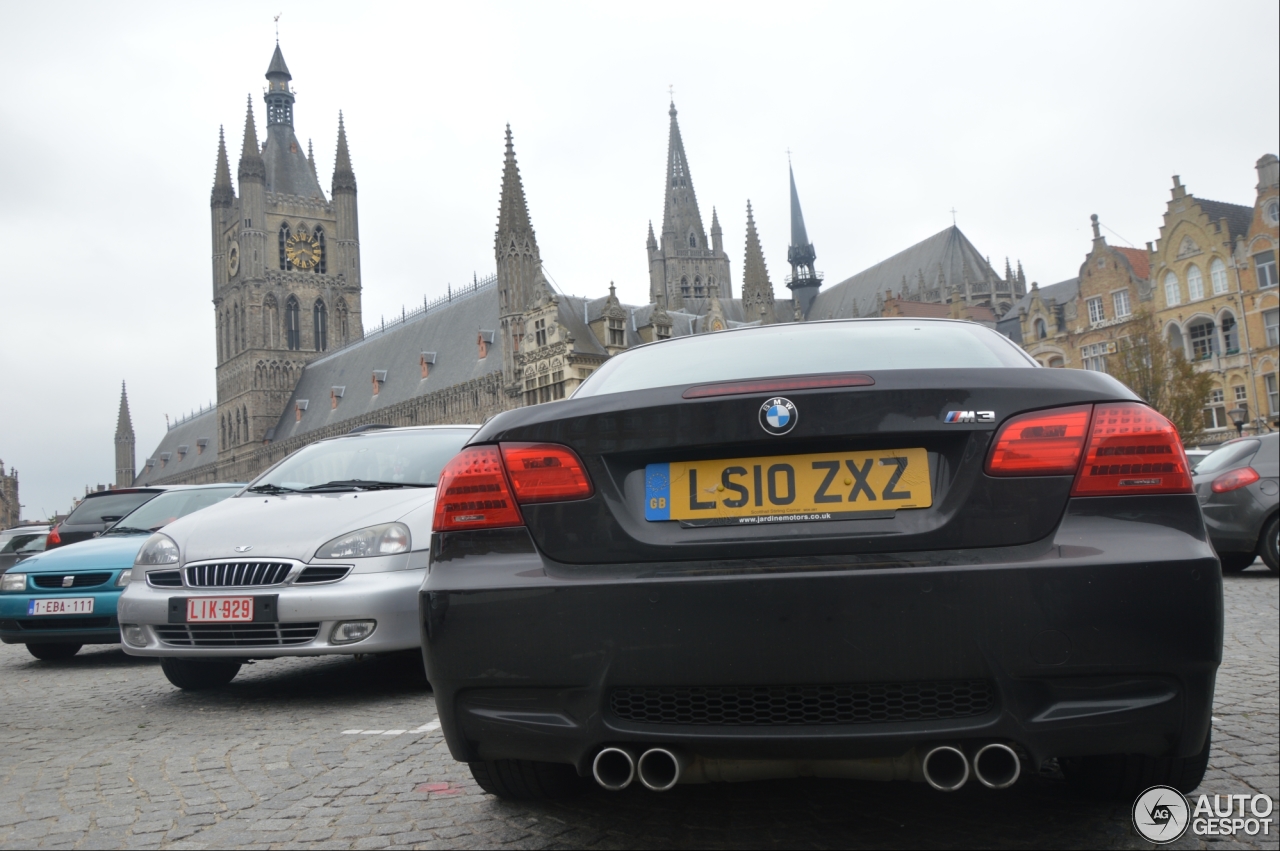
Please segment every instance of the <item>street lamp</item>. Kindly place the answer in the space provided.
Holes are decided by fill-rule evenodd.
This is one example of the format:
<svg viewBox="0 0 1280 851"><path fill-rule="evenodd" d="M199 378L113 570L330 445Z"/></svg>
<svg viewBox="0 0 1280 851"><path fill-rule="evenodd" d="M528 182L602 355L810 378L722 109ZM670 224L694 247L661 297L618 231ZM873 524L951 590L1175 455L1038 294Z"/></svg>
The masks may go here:
<svg viewBox="0 0 1280 851"><path fill-rule="evenodd" d="M1242 435L1243 428L1248 419L1247 403L1241 401L1237 407L1230 410L1228 414L1237 430L1238 438Z"/></svg>

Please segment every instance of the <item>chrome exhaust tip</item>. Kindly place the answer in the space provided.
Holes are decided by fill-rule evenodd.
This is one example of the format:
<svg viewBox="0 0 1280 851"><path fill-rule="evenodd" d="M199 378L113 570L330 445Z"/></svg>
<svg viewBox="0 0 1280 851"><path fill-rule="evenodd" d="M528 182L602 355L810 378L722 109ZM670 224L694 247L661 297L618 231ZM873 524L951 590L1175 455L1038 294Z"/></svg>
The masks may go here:
<svg viewBox="0 0 1280 851"><path fill-rule="evenodd" d="M637 773L640 781L647 789L657 792L668 791L677 784L688 762L680 753L664 748L651 748L643 753L638 762Z"/></svg>
<svg viewBox="0 0 1280 851"><path fill-rule="evenodd" d="M946 792L959 790L968 781L970 773L969 762L961 750L952 746L938 746L928 751L922 761L922 772L927 783L937 790Z"/></svg>
<svg viewBox="0 0 1280 851"><path fill-rule="evenodd" d="M1010 746L1000 743L990 743L979 749L973 759L973 772L977 779L985 786L992 789L1006 789L1018 781L1021 771L1021 762L1017 754Z"/></svg>
<svg viewBox="0 0 1280 851"><path fill-rule="evenodd" d="M631 752L625 749L616 747L605 747L593 759L592 773L595 780L603 788L610 791L620 791L628 787L636 777L636 761Z"/></svg>

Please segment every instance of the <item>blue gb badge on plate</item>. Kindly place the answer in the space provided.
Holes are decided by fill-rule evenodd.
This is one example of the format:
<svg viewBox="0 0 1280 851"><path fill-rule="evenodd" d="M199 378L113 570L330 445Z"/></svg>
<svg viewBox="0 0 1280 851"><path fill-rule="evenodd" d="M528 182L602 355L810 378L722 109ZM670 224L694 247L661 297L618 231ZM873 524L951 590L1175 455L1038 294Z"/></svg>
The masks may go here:
<svg viewBox="0 0 1280 851"><path fill-rule="evenodd" d="M649 521L670 520L670 476L669 463L647 464L645 472L645 518Z"/></svg>

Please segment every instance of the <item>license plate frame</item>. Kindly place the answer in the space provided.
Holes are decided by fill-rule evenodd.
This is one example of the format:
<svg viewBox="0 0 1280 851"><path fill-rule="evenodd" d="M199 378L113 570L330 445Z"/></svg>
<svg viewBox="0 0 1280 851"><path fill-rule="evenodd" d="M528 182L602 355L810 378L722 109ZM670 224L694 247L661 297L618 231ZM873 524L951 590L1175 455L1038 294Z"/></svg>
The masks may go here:
<svg viewBox="0 0 1280 851"><path fill-rule="evenodd" d="M55 597L53 598L36 598L29 600L27 616L72 615L93 614L95 598L91 597L61 598ZM60 604L58 611L48 611L49 604ZM61 608L71 604L71 609Z"/></svg>
<svg viewBox="0 0 1280 851"><path fill-rule="evenodd" d="M252 623L254 613L254 598L250 595L220 595L214 596L187 597L186 623Z"/></svg>
<svg viewBox="0 0 1280 851"><path fill-rule="evenodd" d="M677 521L686 527L722 525L761 525L780 522L801 522L892 517L897 510L931 508L933 471L927 449L919 447L816 453L658 463L645 466L644 518L649 522Z"/></svg>
<svg viewBox="0 0 1280 851"><path fill-rule="evenodd" d="M168 598L168 613L167 622L171 624L202 623L273 623L278 621L278 594L266 595L246 595L199 594L187 596L172 596ZM191 621L187 620L188 610L188 600L204 598L220 598L223 597L252 597L252 621Z"/></svg>

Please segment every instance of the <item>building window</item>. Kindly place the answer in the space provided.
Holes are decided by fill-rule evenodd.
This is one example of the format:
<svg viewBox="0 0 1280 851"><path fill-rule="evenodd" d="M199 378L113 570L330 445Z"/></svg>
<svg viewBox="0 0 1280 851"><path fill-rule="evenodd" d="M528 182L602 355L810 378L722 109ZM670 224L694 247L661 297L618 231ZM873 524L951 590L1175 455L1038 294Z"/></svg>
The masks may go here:
<svg viewBox="0 0 1280 851"><path fill-rule="evenodd" d="M545 325L545 319L537 319L534 324L535 334L535 345L540 348L547 344L547 333Z"/></svg>
<svg viewBox="0 0 1280 851"><path fill-rule="evenodd" d="M1280 309L1264 310L1262 314L1266 342L1268 346L1272 347L1280 345Z"/></svg>
<svg viewBox="0 0 1280 851"><path fill-rule="evenodd" d="M671 338L671 325L659 324L654 326L655 332L655 338L661 340Z"/></svg>
<svg viewBox="0 0 1280 851"><path fill-rule="evenodd" d="M1037 318L1034 323L1036 339L1044 339L1048 336L1046 324L1043 318Z"/></svg>
<svg viewBox="0 0 1280 851"><path fill-rule="evenodd" d="M690 233L689 238L689 244L690 248L698 248L697 237L692 233Z"/></svg>
<svg viewBox="0 0 1280 851"><path fill-rule="evenodd" d="M1264 382L1268 399L1270 415L1275 415L1280 414L1280 383L1277 379L1277 373L1274 372L1264 375Z"/></svg>
<svg viewBox="0 0 1280 851"><path fill-rule="evenodd" d="M290 296L286 303L285 313L286 335L286 342L288 350L297 350L301 349L300 330L300 307L296 297Z"/></svg>
<svg viewBox="0 0 1280 851"><path fill-rule="evenodd" d="M1204 410L1204 423L1206 429L1216 429L1225 428L1229 425L1224 402L1224 392L1222 388L1216 388L1211 391L1208 404Z"/></svg>
<svg viewBox="0 0 1280 851"><path fill-rule="evenodd" d="M1095 297L1087 300L1090 324L1094 324L1099 323L1105 320L1103 301L1102 297Z"/></svg>
<svg viewBox="0 0 1280 851"><path fill-rule="evenodd" d="M688 297L690 293L689 283L687 278L682 278L680 284L681 293L684 297Z"/></svg>
<svg viewBox="0 0 1280 851"><path fill-rule="evenodd" d="M608 327L608 341L607 345L613 347L623 347L625 344L625 330L624 319L611 317L607 319Z"/></svg>
<svg viewBox="0 0 1280 851"><path fill-rule="evenodd" d="M1226 354L1233 354L1238 353L1239 349L1238 330L1234 316L1229 313L1225 313L1221 319L1221 324L1222 344Z"/></svg>
<svg viewBox="0 0 1280 851"><path fill-rule="evenodd" d="M345 300L340 297L336 304L338 328L338 332L340 340L340 344L346 344L349 339L349 312Z"/></svg>
<svg viewBox="0 0 1280 851"><path fill-rule="evenodd" d="M1065 364L1062 357L1055 356L1050 358L1047 363L1048 368L1064 368Z"/></svg>
<svg viewBox="0 0 1280 851"><path fill-rule="evenodd" d="M278 245L279 269L287 271L293 269L292 265L287 256L286 248L286 244L291 235L288 225L282 223L278 235Z"/></svg>
<svg viewBox="0 0 1280 851"><path fill-rule="evenodd" d="M1262 252L1253 256L1257 277L1259 289L1276 287L1278 282L1275 252L1271 250Z"/></svg>
<svg viewBox="0 0 1280 851"><path fill-rule="evenodd" d="M1233 387L1234 400L1238 403L1242 403L1247 402L1247 387L1244 385L1237 385Z"/></svg>
<svg viewBox="0 0 1280 851"><path fill-rule="evenodd" d="M1173 272L1169 272L1165 278L1165 288L1166 302L1168 306L1174 306L1181 303L1181 296L1179 283L1177 277Z"/></svg>
<svg viewBox="0 0 1280 851"><path fill-rule="evenodd" d="M1221 259L1215 258L1210 265L1210 273L1213 293L1216 295L1225 294L1228 290L1228 283L1226 269L1225 265Z"/></svg>
<svg viewBox="0 0 1280 851"><path fill-rule="evenodd" d="M327 269L326 246L324 230L318 226L314 230L314 237L316 241L318 254L316 264L312 267L312 271L316 273L325 274Z"/></svg>
<svg viewBox="0 0 1280 851"><path fill-rule="evenodd" d="M701 297L703 294L702 280L701 280L700 276L696 276L694 280L694 295L697 297Z"/></svg>
<svg viewBox="0 0 1280 851"><path fill-rule="evenodd" d="M1204 298L1204 288L1202 276L1198 266L1192 264L1188 271L1188 292L1190 301L1195 301Z"/></svg>
<svg viewBox="0 0 1280 851"><path fill-rule="evenodd" d="M1107 352L1107 343L1097 343L1082 347L1081 352L1084 369L1106 373L1106 367L1105 356Z"/></svg>
<svg viewBox="0 0 1280 851"><path fill-rule="evenodd" d="M1216 349L1214 334L1214 323L1209 320L1200 320L1189 326L1188 331L1191 344L1193 360L1205 360L1215 353Z"/></svg>
<svg viewBox="0 0 1280 851"><path fill-rule="evenodd" d="M1116 318L1121 318L1128 317L1131 312L1128 291L1118 291L1113 294L1113 304Z"/></svg>
<svg viewBox="0 0 1280 851"><path fill-rule="evenodd" d="M322 299L317 299L313 307L313 327L315 347L315 351L327 351L327 309Z"/></svg>

